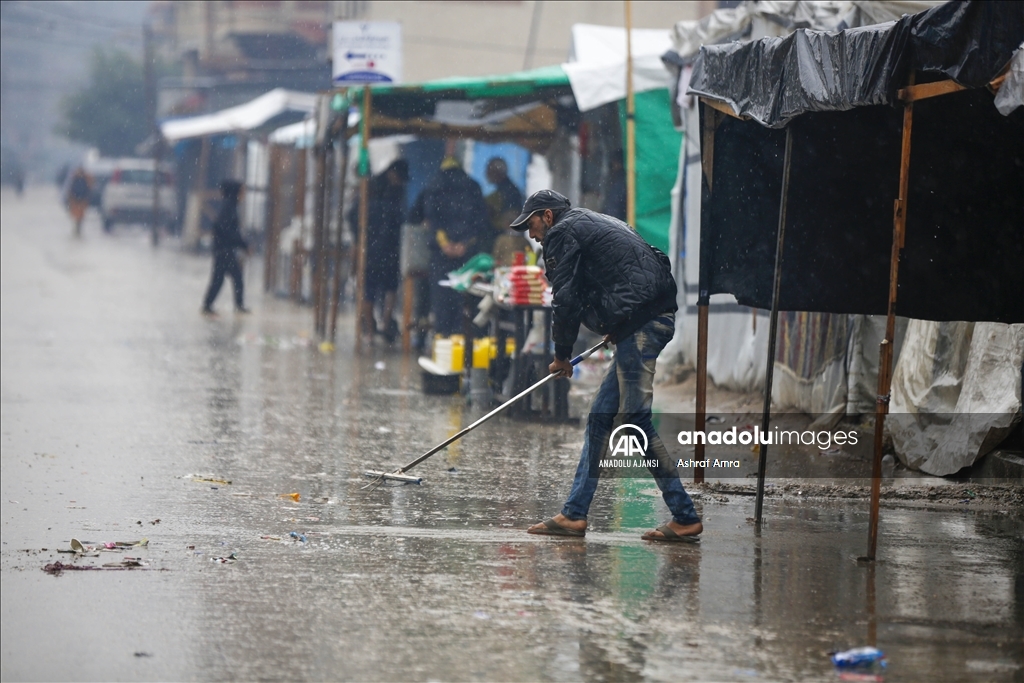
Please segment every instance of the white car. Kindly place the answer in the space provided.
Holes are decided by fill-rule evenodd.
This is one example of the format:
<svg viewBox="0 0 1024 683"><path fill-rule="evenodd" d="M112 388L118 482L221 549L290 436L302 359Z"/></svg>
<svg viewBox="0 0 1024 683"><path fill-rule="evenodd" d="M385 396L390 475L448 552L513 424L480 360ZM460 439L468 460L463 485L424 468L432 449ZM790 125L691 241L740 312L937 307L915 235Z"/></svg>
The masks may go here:
<svg viewBox="0 0 1024 683"><path fill-rule="evenodd" d="M154 165L152 160L142 159L119 159L103 188L100 203L100 210L103 221L104 230L110 231L115 223L150 223L152 219L153 200ZM165 167L161 167L159 178L159 223L166 226L172 225L177 220L177 196L172 175Z"/></svg>

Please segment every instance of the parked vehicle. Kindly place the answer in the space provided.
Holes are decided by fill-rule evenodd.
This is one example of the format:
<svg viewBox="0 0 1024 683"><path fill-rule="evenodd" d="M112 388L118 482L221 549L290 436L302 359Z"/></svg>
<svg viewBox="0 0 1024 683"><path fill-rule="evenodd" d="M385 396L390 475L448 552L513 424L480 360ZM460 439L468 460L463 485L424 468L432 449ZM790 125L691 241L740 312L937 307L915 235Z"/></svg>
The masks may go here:
<svg viewBox="0 0 1024 683"><path fill-rule="evenodd" d="M103 189L100 208L104 229L109 232L116 223L150 223L152 219L153 199L154 165L152 160L140 159L118 159ZM161 167L159 174L159 223L166 226L172 225L177 220L177 198L172 174L165 167Z"/></svg>

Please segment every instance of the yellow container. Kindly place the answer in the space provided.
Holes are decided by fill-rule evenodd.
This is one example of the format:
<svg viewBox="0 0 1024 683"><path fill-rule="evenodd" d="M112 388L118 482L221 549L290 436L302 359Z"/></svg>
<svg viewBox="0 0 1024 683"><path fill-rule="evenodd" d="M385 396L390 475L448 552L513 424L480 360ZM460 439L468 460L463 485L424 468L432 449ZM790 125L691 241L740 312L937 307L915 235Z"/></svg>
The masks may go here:
<svg viewBox="0 0 1024 683"><path fill-rule="evenodd" d="M451 366L451 370L456 371L462 371L464 366L465 343L463 335L452 335L450 339L452 343Z"/></svg>
<svg viewBox="0 0 1024 683"><path fill-rule="evenodd" d="M493 356L493 340L490 338L482 338L473 340L473 363L472 367L475 369L485 369L489 367L490 360Z"/></svg>
<svg viewBox="0 0 1024 683"><path fill-rule="evenodd" d="M509 336L506 340L505 354L509 357L513 356L515 352L515 339Z"/></svg>

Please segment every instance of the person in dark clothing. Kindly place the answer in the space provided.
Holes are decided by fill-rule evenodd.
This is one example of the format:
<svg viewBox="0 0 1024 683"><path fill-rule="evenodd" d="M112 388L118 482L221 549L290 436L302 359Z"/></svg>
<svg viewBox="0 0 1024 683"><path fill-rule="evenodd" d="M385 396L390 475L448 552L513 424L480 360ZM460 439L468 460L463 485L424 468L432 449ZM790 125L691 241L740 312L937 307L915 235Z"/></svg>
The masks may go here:
<svg viewBox="0 0 1024 683"><path fill-rule="evenodd" d="M89 199L93 186L93 180L83 167L78 167L70 179L66 195L66 203L74 223L74 236L80 236L83 220L89 205Z"/></svg>
<svg viewBox="0 0 1024 683"><path fill-rule="evenodd" d="M588 511L597 486L601 460L616 425L633 425L645 434L651 472L673 516L672 521L642 536L644 540L668 542L695 542L704 528L691 500L680 483L676 466L653 426L651 412L656 357L674 334L677 289L667 255L648 244L623 221L588 210L571 208L567 198L548 189L531 195L512 227L525 231L542 243L545 266L552 289L552 337L555 344L555 358L548 370L566 377L574 372L570 360L581 322L616 346L614 359L591 406L580 460L570 494L561 513L528 529L529 533L578 537L585 535Z"/></svg>
<svg viewBox="0 0 1024 683"><path fill-rule="evenodd" d="M236 313L249 313L244 304L244 285L241 266L236 253L238 249L248 251L248 245L241 235L238 214L238 205L244 194L244 188L240 182L228 179L221 182L220 187L222 198L220 210L213 224L213 268L210 282L203 303L202 312L207 315L215 315L212 305L220 290L226 275L232 279Z"/></svg>
<svg viewBox="0 0 1024 683"><path fill-rule="evenodd" d="M369 181L368 194L369 199L368 212L364 291L361 312L364 330L376 330L391 344L398 335L398 324L393 317L395 302L400 276L400 259L401 229L405 212L406 184L409 178L409 166L405 159L397 159L386 170ZM360 206L357 198L348 215L350 224L358 232ZM374 317L374 305L379 299L382 303L382 325L377 327Z"/></svg>
<svg viewBox="0 0 1024 683"><path fill-rule="evenodd" d="M487 222L488 212L479 184L467 175L456 159L447 156L442 163L441 168L430 180L415 202L410 217L412 223L426 222L436 238L431 242L431 309L434 319L434 331L439 334L450 335L461 331L462 294L437 283L447 278L447 273L460 267L481 249L490 229Z"/></svg>
<svg viewBox="0 0 1024 683"><path fill-rule="evenodd" d="M523 203L523 196L519 189L508 177L507 163L499 156L489 160L486 169L486 175L489 182L496 188L485 200L488 207L492 231L493 245L490 250L496 266L512 266L515 252L521 252L528 248L528 243L521 233L508 228L509 223L514 219Z"/></svg>

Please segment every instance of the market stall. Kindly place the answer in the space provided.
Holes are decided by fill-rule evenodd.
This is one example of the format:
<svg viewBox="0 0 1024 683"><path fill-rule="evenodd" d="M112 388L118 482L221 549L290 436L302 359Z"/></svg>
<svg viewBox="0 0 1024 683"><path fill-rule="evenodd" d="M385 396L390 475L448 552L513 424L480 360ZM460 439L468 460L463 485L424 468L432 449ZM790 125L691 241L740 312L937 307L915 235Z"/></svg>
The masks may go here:
<svg viewBox="0 0 1024 683"><path fill-rule="evenodd" d="M773 322L780 310L887 315L886 335L880 345L869 557L874 559L883 425L888 409L895 314L926 320L1024 323L1024 229L1024 121L1019 84L1006 91L1012 55L1024 39L1024 15L1015 4L969 2L948 4L886 24L830 33L800 30L787 37L703 47L695 64L688 93L702 98L702 177L698 375L706 375L708 306L711 294L730 293L743 305L772 310ZM1005 373L1020 373L1020 347L1011 343L1001 365ZM1020 383L1015 410L997 415L1003 422L986 424L985 429L1010 429L1020 414ZM766 394L770 396L774 348L768 352ZM762 489L768 448L762 446L758 488ZM698 430L703 428L703 396L698 395ZM1004 326L1006 335L1019 335L1019 327ZM1008 98L1017 104L996 107Z"/></svg>

